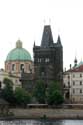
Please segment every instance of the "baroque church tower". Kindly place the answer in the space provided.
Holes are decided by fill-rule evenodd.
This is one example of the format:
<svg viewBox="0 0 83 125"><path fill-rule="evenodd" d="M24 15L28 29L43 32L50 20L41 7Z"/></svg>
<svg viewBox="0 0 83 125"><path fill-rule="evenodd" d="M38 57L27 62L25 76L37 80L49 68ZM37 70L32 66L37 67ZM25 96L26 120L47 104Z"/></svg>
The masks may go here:
<svg viewBox="0 0 83 125"><path fill-rule="evenodd" d="M42 79L45 83L47 85L52 81L61 81L62 83L62 79L63 65L63 47L61 43L60 37L59 35L56 43L54 43L52 34L51 30L51 26L50 25L46 25L45 24L44 29L42 37L41 44L40 46L36 46L34 42L34 46L33 48L34 56L34 68L35 76L35 80L40 80Z"/></svg>

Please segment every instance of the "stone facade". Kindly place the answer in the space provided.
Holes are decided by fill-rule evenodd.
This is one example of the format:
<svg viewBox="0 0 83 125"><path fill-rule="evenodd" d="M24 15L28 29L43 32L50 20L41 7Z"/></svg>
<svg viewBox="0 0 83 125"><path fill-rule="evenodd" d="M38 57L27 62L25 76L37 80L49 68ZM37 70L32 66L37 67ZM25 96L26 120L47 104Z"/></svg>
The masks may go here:
<svg viewBox="0 0 83 125"><path fill-rule="evenodd" d="M22 66L23 68L26 73L30 73L30 67L33 71L33 62L31 61L21 61L18 60L14 61L6 61L5 64L5 71L9 73L18 74L20 74L22 71Z"/></svg>
<svg viewBox="0 0 83 125"><path fill-rule="evenodd" d="M49 81L61 81L62 84L62 80L63 64L63 47L61 43L60 37L59 35L56 43L54 43L51 30L51 26L49 25L45 25L44 28L42 39L41 44L40 46L36 46L34 42L34 46L33 48L34 58L34 66L35 78L36 80L40 80L40 79L44 80L47 85L51 82Z"/></svg>
<svg viewBox="0 0 83 125"><path fill-rule="evenodd" d="M32 73L27 73L23 72L22 71L20 81L23 89L24 88L25 90L29 90L27 91L31 93L33 91L34 87L35 80L34 77L34 73L30 72Z"/></svg>

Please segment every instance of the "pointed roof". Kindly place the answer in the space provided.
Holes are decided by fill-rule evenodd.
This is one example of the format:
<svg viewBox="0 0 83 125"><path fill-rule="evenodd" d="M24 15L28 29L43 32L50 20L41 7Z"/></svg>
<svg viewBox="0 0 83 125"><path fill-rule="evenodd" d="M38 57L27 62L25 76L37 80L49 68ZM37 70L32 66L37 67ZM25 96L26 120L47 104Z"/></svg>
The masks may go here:
<svg viewBox="0 0 83 125"><path fill-rule="evenodd" d="M60 35L58 35L57 44L61 45L61 42Z"/></svg>
<svg viewBox="0 0 83 125"><path fill-rule="evenodd" d="M35 46L35 40L34 42L34 48Z"/></svg>
<svg viewBox="0 0 83 125"><path fill-rule="evenodd" d="M44 27L42 39L41 43L41 47L47 47L53 44L53 38L51 30L51 26L49 25L45 25Z"/></svg>
<svg viewBox="0 0 83 125"><path fill-rule="evenodd" d="M74 64L77 64L77 59L75 55Z"/></svg>

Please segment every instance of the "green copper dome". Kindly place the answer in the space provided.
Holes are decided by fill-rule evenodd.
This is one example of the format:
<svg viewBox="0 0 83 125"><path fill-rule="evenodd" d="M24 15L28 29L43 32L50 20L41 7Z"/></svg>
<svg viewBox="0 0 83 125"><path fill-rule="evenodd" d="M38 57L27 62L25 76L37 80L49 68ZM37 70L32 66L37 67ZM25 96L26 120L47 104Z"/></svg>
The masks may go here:
<svg viewBox="0 0 83 125"><path fill-rule="evenodd" d="M16 48L10 51L7 56L6 61L17 61L15 60L22 61L26 61L31 60L31 57L28 51L23 48L22 47L22 43L19 39L16 43Z"/></svg>

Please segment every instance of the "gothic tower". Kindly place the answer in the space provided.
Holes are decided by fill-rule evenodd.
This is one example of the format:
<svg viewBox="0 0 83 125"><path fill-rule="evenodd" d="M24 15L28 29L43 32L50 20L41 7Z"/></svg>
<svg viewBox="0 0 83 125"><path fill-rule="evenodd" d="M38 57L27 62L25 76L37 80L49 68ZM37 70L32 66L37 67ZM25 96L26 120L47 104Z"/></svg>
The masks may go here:
<svg viewBox="0 0 83 125"><path fill-rule="evenodd" d="M40 80L40 79L44 80L44 81L47 86L50 82L51 81L62 81L63 64L63 47L61 43L60 37L59 35L56 43L54 43L52 34L51 30L51 26L50 25L46 25L45 24L43 33L42 37L41 44L40 46L36 46L34 42L34 46L33 48L34 56L34 64L35 78L36 80Z"/></svg>

